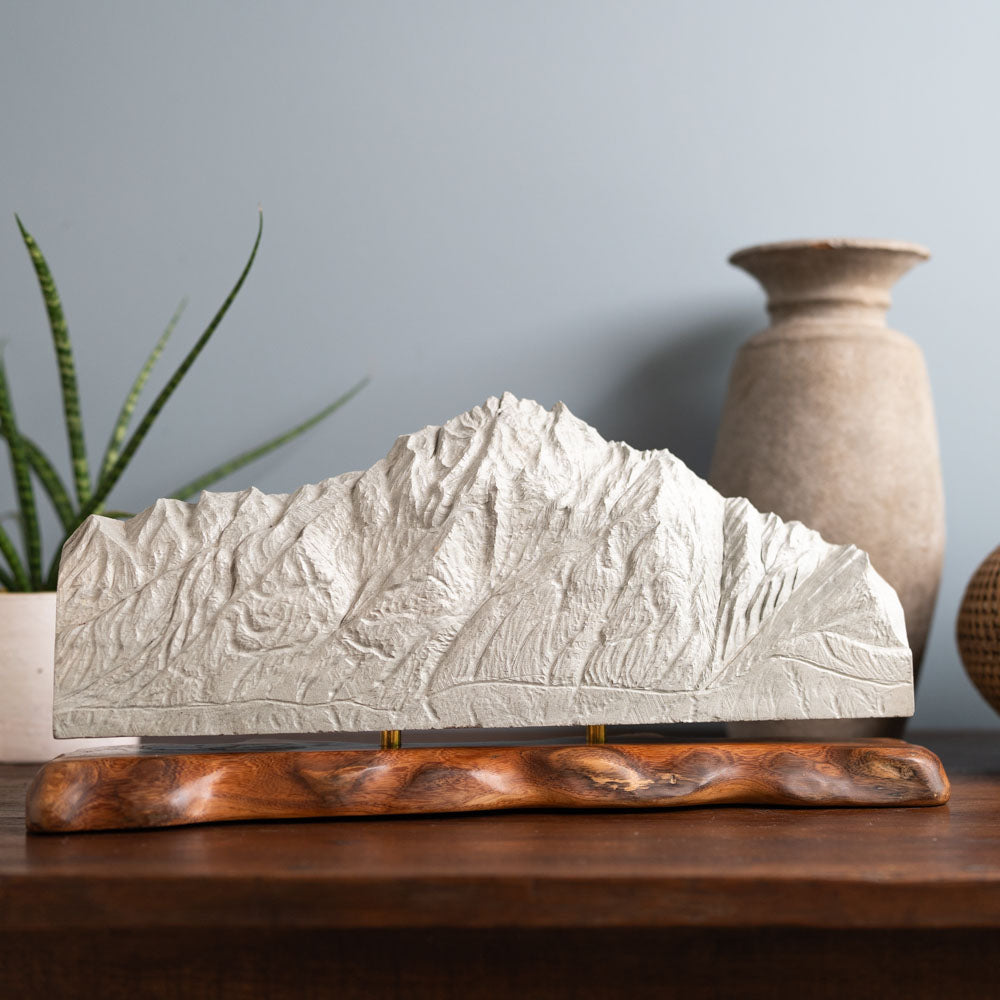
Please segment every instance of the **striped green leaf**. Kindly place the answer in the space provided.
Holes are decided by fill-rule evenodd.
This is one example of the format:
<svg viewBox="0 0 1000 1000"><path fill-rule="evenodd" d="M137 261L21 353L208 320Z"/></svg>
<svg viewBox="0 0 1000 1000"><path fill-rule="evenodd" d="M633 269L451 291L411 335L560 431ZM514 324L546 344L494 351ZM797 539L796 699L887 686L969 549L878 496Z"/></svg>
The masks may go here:
<svg viewBox="0 0 1000 1000"><path fill-rule="evenodd" d="M16 421L9 390L4 362L0 356L0 431L7 442L18 500L20 524L27 564L27 575L30 586L24 589L34 590L42 588L41 545L40 530L29 461ZM11 569L16 569L12 562Z"/></svg>
<svg viewBox="0 0 1000 1000"><path fill-rule="evenodd" d="M81 510L79 517L81 521L99 508L107 498L143 441L157 417L212 336L224 317L242 286L254 262L262 238L263 216L260 212L257 235L247 262L231 291L204 331L152 403L112 466L100 479L93 495Z"/></svg>
<svg viewBox="0 0 1000 1000"><path fill-rule="evenodd" d="M22 434L21 439L29 462L50 500L64 530L69 531L76 526L76 515L69 492L55 468L41 449L30 439Z"/></svg>
<svg viewBox="0 0 1000 1000"><path fill-rule="evenodd" d="M56 355L61 386L65 425L68 439L77 499L81 506L89 501L91 493L89 469L86 451L79 393L71 342L59 295L49 267L36 241L24 227L19 217L14 215L35 270L47 314Z"/></svg>
<svg viewBox="0 0 1000 1000"><path fill-rule="evenodd" d="M76 515L70 495L58 472L39 446L22 433L21 439L28 461L50 499L64 529L71 530L76 525ZM0 436L6 438L6 434L0 431Z"/></svg>
<svg viewBox="0 0 1000 1000"><path fill-rule="evenodd" d="M31 589L30 583L19 555L10 537L2 526L0 526L0 553L6 559L7 568L0 566L0 571L4 575L0 579L8 591L27 591Z"/></svg>
<svg viewBox="0 0 1000 1000"><path fill-rule="evenodd" d="M108 474L118 458L139 397L153 369L182 315L187 303L185 298L180 303L141 368L127 394L117 418L108 444L104 456L99 475L99 479Z"/></svg>
<svg viewBox="0 0 1000 1000"><path fill-rule="evenodd" d="M329 416L356 395L370 381L366 377L337 399L304 421L262 444L246 451L216 466L169 494L171 498L185 500L226 476L274 450L302 434Z"/></svg>

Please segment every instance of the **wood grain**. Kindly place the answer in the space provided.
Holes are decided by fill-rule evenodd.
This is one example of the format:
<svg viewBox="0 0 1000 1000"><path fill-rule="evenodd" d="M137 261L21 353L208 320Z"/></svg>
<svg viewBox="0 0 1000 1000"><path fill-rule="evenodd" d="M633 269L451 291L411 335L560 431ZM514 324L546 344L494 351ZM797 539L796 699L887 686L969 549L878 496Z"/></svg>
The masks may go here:
<svg viewBox="0 0 1000 1000"><path fill-rule="evenodd" d="M336 750L309 748L185 752L180 750L69 755L52 760L39 771L27 794L26 821L29 831L45 833L142 828L229 821L464 812L507 809L656 808L713 804L817 806L934 806L948 802L950 785L938 758L927 749L895 740L861 740L830 743L747 741L606 745L475 747L424 747L384 750Z"/></svg>
<svg viewBox="0 0 1000 1000"><path fill-rule="evenodd" d="M857 809L705 808L653 810L521 811L320 821L223 824L61 836L25 835L24 796L38 766L0 764L0 997L222 1000L327 998L407 997L416 1000L599 996L840 1000L998 996L995 955L1000 920L1000 732L918 734L943 761L953 782L951 801L942 808Z"/></svg>
<svg viewBox="0 0 1000 1000"><path fill-rule="evenodd" d="M924 740L943 760L953 781L952 800L942 808L857 809L703 808L654 810L521 811L306 822L201 825L162 830L43 836L25 835L25 793L38 767L0 764L0 934L50 933L52 946L35 952L49 967L81 933L108 933L109 970L129 952L121 935L141 931L154 940L184 927L211 952L213 936L223 931L315 931L332 939L351 929L407 929L417 935L475 929L489 936L513 927L527 939L543 928L588 929L606 945L641 928L656 928L662 946L654 952L677 962L677 928L711 932L721 929L810 928L825 933L890 931L1000 931L1000 731L959 734L924 733ZM44 990L4 993L0 996L48 996ZM853 970L849 944L840 965ZM975 952L992 963L993 949Z"/></svg>

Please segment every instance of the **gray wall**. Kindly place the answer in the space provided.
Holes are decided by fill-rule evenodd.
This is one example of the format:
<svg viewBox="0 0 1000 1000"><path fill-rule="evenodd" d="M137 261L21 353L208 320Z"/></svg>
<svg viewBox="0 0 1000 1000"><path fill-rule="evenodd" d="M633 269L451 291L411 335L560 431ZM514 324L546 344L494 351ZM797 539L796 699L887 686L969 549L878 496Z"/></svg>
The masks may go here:
<svg viewBox="0 0 1000 1000"><path fill-rule="evenodd" d="M374 381L355 403L309 437L224 484L280 491L377 460L398 433L443 420L506 388L550 404L560 399L606 434L642 446L668 446L704 474L733 350L764 321L760 291L724 262L728 251L751 242L800 236L861 235L919 240L935 257L900 283L891 319L926 351L937 401L949 507L950 550L918 714L921 725L997 725L962 673L951 633L963 585L978 561L1000 540L997 367L1000 358L994 237L1000 152L996 116L1000 12L992 3L874 2L492 2L160 3L7 1L0 16L0 207L20 212L53 263L76 340L90 446L101 447L126 385L180 296L190 294L189 313L166 360L173 365L229 288L252 241L258 200L266 210L265 239L255 272L225 325L174 400L115 499L117 506L139 508L191 475L318 407L367 371ZM22 421L63 458L53 363L31 271L9 213L0 228L0 326Z"/></svg>

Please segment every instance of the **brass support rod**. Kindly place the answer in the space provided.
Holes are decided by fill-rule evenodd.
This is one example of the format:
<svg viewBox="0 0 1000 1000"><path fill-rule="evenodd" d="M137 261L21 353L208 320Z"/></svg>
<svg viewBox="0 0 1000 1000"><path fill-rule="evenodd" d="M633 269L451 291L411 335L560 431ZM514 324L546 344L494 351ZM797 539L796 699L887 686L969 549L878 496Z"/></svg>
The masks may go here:
<svg viewBox="0 0 1000 1000"><path fill-rule="evenodd" d="M604 744L606 741L606 736L605 725L590 725L586 726L586 744Z"/></svg>
<svg viewBox="0 0 1000 1000"><path fill-rule="evenodd" d="M401 733L399 729L381 730L380 745L380 749L399 749L401 745Z"/></svg>

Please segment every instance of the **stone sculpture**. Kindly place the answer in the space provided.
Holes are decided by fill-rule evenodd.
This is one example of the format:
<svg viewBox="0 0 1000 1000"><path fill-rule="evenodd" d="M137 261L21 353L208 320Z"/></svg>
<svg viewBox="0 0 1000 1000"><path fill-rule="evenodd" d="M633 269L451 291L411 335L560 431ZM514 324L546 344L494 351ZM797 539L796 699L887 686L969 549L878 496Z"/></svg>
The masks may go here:
<svg viewBox="0 0 1000 1000"><path fill-rule="evenodd" d="M899 600L857 547L829 545L804 525L757 512L745 499L725 499L667 451L642 451L605 439L560 403L552 409L505 394L445 423L399 438L387 456L366 471L348 473L285 495L205 493L196 505L165 499L126 522L91 516L65 545L59 577L54 725L57 736L238 734L458 727L897 716L912 714L912 662Z"/></svg>

